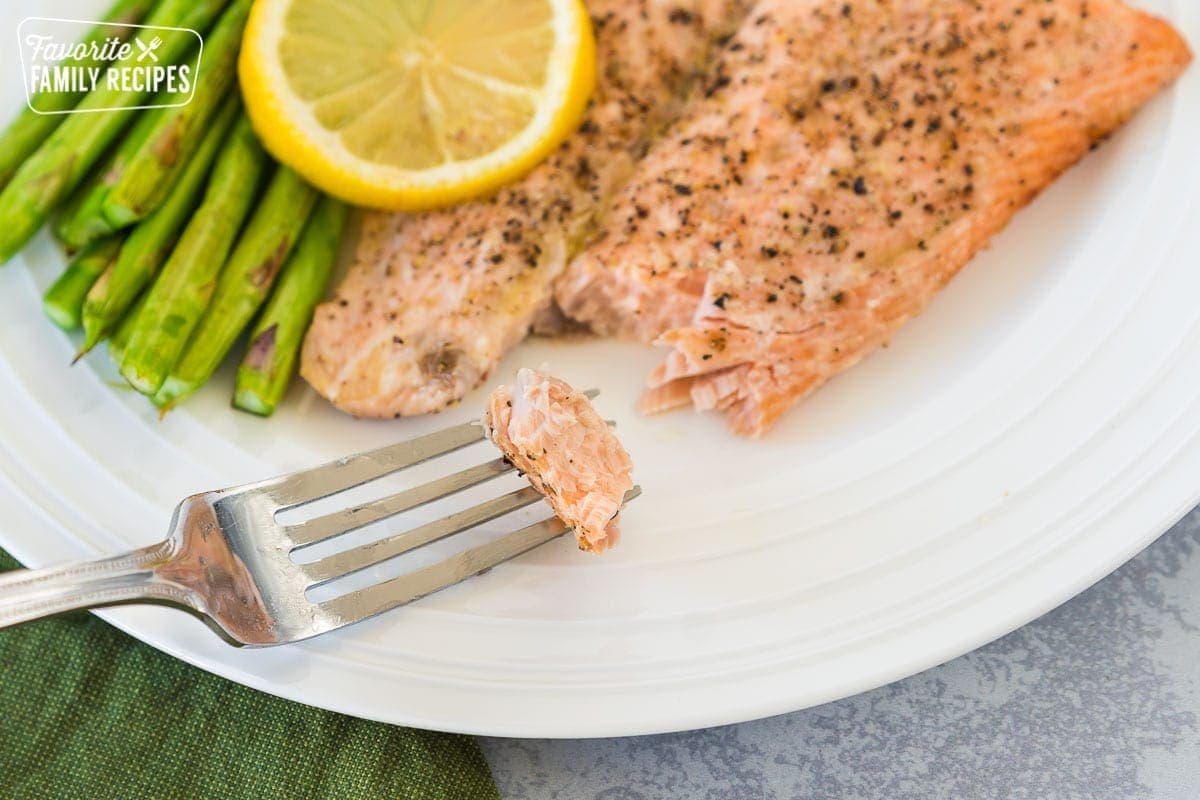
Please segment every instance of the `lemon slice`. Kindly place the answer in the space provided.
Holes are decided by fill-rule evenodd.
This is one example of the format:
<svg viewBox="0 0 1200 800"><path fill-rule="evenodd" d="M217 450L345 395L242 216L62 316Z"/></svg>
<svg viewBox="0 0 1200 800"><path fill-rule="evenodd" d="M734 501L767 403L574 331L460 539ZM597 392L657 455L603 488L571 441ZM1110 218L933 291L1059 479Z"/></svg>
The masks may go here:
<svg viewBox="0 0 1200 800"><path fill-rule="evenodd" d="M249 19L240 58L239 75L248 114L269 151L321 189L354 204L411 211L440 207L484 194L518 178L542 160L578 126L595 82L595 46L589 16L579 0L257 0Z"/></svg>

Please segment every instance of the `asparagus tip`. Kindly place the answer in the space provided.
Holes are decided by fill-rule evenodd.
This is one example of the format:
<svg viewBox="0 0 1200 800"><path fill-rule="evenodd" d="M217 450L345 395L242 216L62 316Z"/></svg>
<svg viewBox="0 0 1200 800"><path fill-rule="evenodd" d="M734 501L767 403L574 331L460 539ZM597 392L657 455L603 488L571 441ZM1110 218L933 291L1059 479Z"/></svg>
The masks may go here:
<svg viewBox="0 0 1200 800"><path fill-rule="evenodd" d="M271 416L275 409L274 405L269 403L257 392L244 388L240 388L235 393L232 404L236 409L263 417Z"/></svg>
<svg viewBox="0 0 1200 800"><path fill-rule="evenodd" d="M179 403L188 398L199 387L191 385L175 376L169 376L163 383L156 393L151 398L151 402L159 408L164 415L171 410Z"/></svg>
<svg viewBox="0 0 1200 800"><path fill-rule="evenodd" d="M77 329L81 323L78 315L73 314L67 309L56 303L48 302L43 302L43 312L56 326L65 331L69 332Z"/></svg>
<svg viewBox="0 0 1200 800"><path fill-rule="evenodd" d="M108 224L115 230L119 230L131 226L140 220L142 216L137 210L114 201L105 203L101 212Z"/></svg>
<svg viewBox="0 0 1200 800"><path fill-rule="evenodd" d="M151 379L149 380L133 365L128 362L122 357L119 369L120 373L130 386L140 393L147 396L152 397L158 392L160 385L155 382Z"/></svg>
<svg viewBox="0 0 1200 800"><path fill-rule="evenodd" d="M88 324L89 320L85 314L83 319L84 335L84 340L72 363L73 364L89 353L104 337L102 333Z"/></svg>

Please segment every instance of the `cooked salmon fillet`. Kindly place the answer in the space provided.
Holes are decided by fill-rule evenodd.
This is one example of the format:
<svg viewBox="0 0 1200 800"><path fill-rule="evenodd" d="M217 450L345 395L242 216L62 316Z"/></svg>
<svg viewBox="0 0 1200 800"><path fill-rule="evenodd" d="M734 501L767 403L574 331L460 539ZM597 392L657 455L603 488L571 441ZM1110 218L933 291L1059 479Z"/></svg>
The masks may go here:
<svg viewBox="0 0 1200 800"><path fill-rule="evenodd" d="M598 242L573 262L555 290L562 311L596 330L671 348L666 360L652 375L642 406L648 413L685 405L725 412L734 432L760 436L795 402L887 341L902 323L920 313L951 277L1039 192L1181 73L1190 60L1189 48L1168 23L1110 0L762 0L719 59L712 90L654 147L619 193Z"/></svg>
<svg viewBox="0 0 1200 800"><path fill-rule="evenodd" d="M515 388L499 387L489 397L483 420L488 435L505 455L547 499L559 518L574 528L581 549L599 553L616 544L619 534L616 521L625 493L632 488L632 463L627 453L585 395L560 380L529 369L520 370Z"/></svg>
<svg viewBox="0 0 1200 800"><path fill-rule="evenodd" d="M413 415L441 410L483 382L506 351L523 338L536 318L551 306L552 283L595 228L595 219L657 135L681 115L689 88L704 74L718 42L732 34L750 7L750 0L589 0L597 39L598 83L595 97L581 128L555 155L519 182L488 199L437 212L414 215L375 213L367 215L353 266L331 300L318 308L302 354L302 374L315 389L344 411L374 417Z"/></svg>

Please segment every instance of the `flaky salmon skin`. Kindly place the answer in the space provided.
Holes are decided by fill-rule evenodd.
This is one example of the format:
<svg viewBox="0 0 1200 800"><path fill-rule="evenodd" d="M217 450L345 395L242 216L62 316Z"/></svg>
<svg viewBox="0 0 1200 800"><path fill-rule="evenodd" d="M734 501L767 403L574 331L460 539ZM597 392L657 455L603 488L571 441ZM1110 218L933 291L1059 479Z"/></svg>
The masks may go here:
<svg viewBox="0 0 1200 800"><path fill-rule="evenodd" d="M338 408L359 416L382 417L414 415L441 410L483 382L506 351L523 338L536 318L550 307L553 282L594 231L598 215L656 136L681 115L688 91L706 71L717 42L731 35L750 8L750 0L589 0L597 39L598 83L593 103L579 131L555 155L519 182L488 199L441 211L414 215L375 213L367 215L354 264L332 299L317 309L302 354L302 375Z"/></svg>
<svg viewBox="0 0 1200 800"><path fill-rule="evenodd" d="M920 313L952 276L1031 199L1181 73L1192 56L1171 25L1113 0L762 0L725 50L706 96L649 153L616 198L600 240L571 264L555 293L563 312L599 331L670 347L665 362L652 374L642 406L648 413L686 405L725 412L734 432L760 436L795 402L884 343L902 323Z"/></svg>
<svg viewBox="0 0 1200 800"><path fill-rule="evenodd" d="M545 497L561 520L574 529L580 549L600 553L617 543L619 532L616 521L626 492L633 487L631 458L585 395L561 380L530 369L521 369L515 387L502 386L490 394L482 421L489 436L505 455Z"/></svg>

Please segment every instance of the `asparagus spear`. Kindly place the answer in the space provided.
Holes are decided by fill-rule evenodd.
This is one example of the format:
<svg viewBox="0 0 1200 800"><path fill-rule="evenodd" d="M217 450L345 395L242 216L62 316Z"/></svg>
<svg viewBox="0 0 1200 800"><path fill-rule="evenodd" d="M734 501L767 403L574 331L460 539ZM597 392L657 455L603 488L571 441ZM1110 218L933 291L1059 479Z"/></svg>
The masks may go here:
<svg viewBox="0 0 1200 800"><path fill-rule="evenodd" d="M103 213L109 223L116 228L126 227L143 218L161 203L204 135L204 128L234 84L236 61L251 0L234 0L205 40L203 58L195 83L194 94L188 104L163 109L148 137L104 198Z"/></svg>
<svg viewBox="0 0 1200 800"><path fill-rule="evenodd" d="M88 94L76 110L92 112L69 115L23 163L0 194L0 263L7 262L36 233L55 206L74 190L109 146L135 116L122 110L100 111L96 109L122 109L141 104L150 94L148 90L123 90L120 86L110 87L105 83ZM145 24L161 27L206 29L227 0L161 0ZM196 41L190 31L164 30L154 33L163 43L155 51L161 65L174 63ZM115 66L135 66L137 55L131 54Z"/></svg>
<svg viewBox="0 0 1200 800"><path fill-rule="evenodd" d="M149 291L141 321L132 327L120 365L120 372L134 388L145 394L154 395L178 360L190 336L211 298L222 266L253 201L267 158L247 118L243 115L233 129L214 166L203 201L187 227L159 276Z"/></svg>
<svg viewBox="0 0 1200 800"><path fill-rule="evenodd" d="M47 316L62 329L70 331L80 327L83 303L88 292L103 273L114 261L120 248L120 238L112 238L97 242L84 249L74 258L56 281L46 292L43 299L43 309Z"/></svg>
<svg viewBox="0 0 1200 800"><path fill-rule="evenodd" d="M191 395L211 377L239 336L262 304L305 223L318 194L291 169L281 165L276 171L258 208L247 225L221 275L212 301L193 334L181 359L154 398L156 404L167 409Z"/></svg>
<svg viewBox="0 0 1200 800"><path fill-rule="evenodd" d="M113 267L96 284L89 293L83 308L84 343L80 352L85 353L112 331L126 311L153 277L169 254L187 217L193 210L213 160L239 108L238 98L234 97L228 100L167 199L158 210L133 230Z"/></svg>
<svg viewBox="0 0 1200 800"><path fill-rule="evenodd" d="M141 313L146 303L148 293L143 293L115 329L108 341L108 352L112 362L119 367L123 359L124 350L133 329L141 318Z"/></svg>
<svg viewBox="0 0 1200 800"><path fill-rule="evenodd" d="M81 188L69 202L55 228L55 235L70 248L81 248L93 241L110 235L117 230L102 213L103 203L112 186L126 170L130 162L150 135L164 109L156 109L142 113L132 129L119 145L116 151L95 177Z"/></svg>
<svg viewBox="0 0 1200 800"><path fill-rule="evenodd" d="M271 415L287 391L303 339L317 304L323 297L336 260L347 213L346 205L326 195L318 202L295 250L285 265L275 288L252 333L248 350L238 369L234 399L234 407L263 416Z"/></svg>
<svg viewBox="0 0 1200 800"><path fill-rule="evenodd" d="M63 122L65 115L61 113L74 107L83 97L83 92L51 92L34 94L25 110L0 134L0 186L6 184L24 160ZM88 44L101 44L108 38L126 39L135 28L121 26L139 22L155 0L117 0L104 17L104 22L91 30L82 41ZM63 66L90 68L104 67L104 63L89 57L64 61Z"/></svg>

